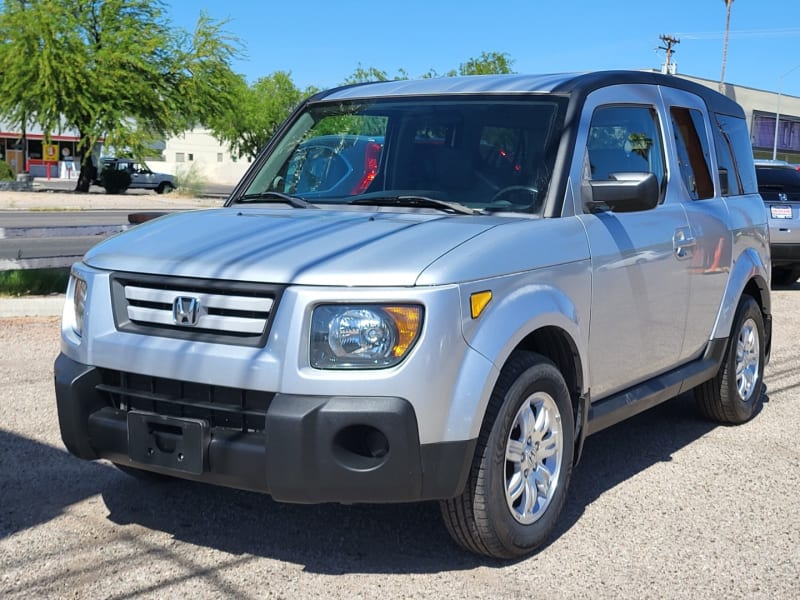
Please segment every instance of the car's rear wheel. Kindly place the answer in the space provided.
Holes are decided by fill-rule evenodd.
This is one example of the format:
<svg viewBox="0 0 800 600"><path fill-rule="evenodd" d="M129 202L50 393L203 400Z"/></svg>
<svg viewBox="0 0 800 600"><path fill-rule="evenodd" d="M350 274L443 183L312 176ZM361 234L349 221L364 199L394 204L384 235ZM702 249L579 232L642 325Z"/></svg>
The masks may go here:
<svg viewBox="0 0 800 600"><path fill-rule="evenodd" d="M569 392L563 377L556 366L544 356L528 352L513 354L503 370L491 398L466 487L461 496L440 503L444 521L452 537L463 547L473 552L499 558L513 558L530 553L545 542L554 528L564 503L572 468L574 447L573 414Z"/></svg>
<svg viewBox="0 0 800 600"><path fill-rule="evenodd" d="M706 417L720 422L738 424L749 420L756 412L762 401L763 387L763 374L765 359L765 335L762 311L756 301L751 296L744 296L737 309L725 356L719 371L715 377L696 388L695 394L699 410Z"/></svg>

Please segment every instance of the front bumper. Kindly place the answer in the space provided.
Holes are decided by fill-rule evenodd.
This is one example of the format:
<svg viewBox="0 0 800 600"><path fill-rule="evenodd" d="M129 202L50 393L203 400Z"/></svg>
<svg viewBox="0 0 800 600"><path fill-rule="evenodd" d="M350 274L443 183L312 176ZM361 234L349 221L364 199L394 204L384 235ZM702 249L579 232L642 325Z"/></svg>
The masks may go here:
<svg viewBox="0 0 800 600"><path fill-rule="evenodd" d="M400 502L452 498L463 491L477 440L420 445L414 409L406 399L391 397L302 396L276 393L266 407L263 428L255 430L213 426L200 419L185 419L180 416L138 411L130 420L127 408L118 405L104 388L101 370L60 355L55 362L55 388L61 436L69 452L88 460L104 458L118 464L197 481L266 493L280 501L306 503L331 502ZM184 447L193 449L186 462L183 457Z"/></svg>

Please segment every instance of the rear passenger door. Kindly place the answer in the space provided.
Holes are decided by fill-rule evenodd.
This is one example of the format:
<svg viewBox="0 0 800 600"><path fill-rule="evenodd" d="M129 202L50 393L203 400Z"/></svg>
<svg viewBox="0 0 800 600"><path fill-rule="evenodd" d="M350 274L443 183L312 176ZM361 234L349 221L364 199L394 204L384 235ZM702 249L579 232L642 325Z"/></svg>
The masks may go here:
<svg viewBox="0 0 800 600"><path fill-rule="evenodd" d="M663 95L669 116L668 128L674 141L674 155L672 162L678 168L670 183L676 193L687 198L684 203L692 237L696 242L692 258L689 262L689 301L686 319L685 337L680 356L682 362L699 357L705 349L711 336L728 280L732 253L733 236L728 224L731 220L729 208L723 197L739 194L741 187L732 153L725 142L716 155L711 151L714 146L714 128L720 127L708 113L702 100L693 94L680 90L663 88Z"/></svg>
<svg viewBox="0 0 800 600"><path fill-rule="evenodd" d="M589 365L593 401L620 391L677 366L683 343L685 320L689 298L689 269L694 244L681 197L668 189L664 114L657 86L629 85L610 87L594 92L587 97L579 130L573 165L581 165L580 172L571 174L577 190L586 191L589 180L624 178L624 173L654 173L660 185L660 202L655 208L636 212L590 211L582 197L577 209L586 231L591 252L593 277L589 351Z"/></svg>

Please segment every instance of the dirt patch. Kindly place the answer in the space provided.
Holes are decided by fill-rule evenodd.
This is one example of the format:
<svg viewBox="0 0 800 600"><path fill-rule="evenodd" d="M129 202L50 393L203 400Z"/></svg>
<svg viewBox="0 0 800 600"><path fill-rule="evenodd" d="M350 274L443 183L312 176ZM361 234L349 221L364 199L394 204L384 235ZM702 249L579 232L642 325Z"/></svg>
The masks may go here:
<svg viewBox="0 0 800 600"><path fill-rule="evenodd" d="M148 191L129 191L124 194L112 195L101 193L77 193L69 191L0 191L0 210L37 210L48 211L71 210L126 209L136 210L149 209L189 209L221 206L225 200L219 199L182 197L175 194L158 195Z"/></svg>

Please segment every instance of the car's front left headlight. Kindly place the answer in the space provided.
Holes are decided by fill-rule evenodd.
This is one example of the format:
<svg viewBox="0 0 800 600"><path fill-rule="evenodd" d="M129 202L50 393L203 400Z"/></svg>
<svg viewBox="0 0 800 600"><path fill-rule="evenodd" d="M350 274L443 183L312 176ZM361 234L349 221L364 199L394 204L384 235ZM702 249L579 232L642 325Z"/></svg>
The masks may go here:
<svg viewBox="0 0 800 600"><path fill-rule="evenodd" d="M70 275L70 279L67 290L66 300L71 309L71 314L68 315L69 323L74 332L79 336L82 336L83 332L86 299L87 293L87 282L73 271Z"/></svg>
<svg viewBox="0 0 800 600"><path fill-rule="evenodd" d="M392 305L360 304L356 305L322 305L315 308L312 318L310 348L310 362L312 367L320 369L351 369L384 368L394 366L403 360L415 343L421 330L423 310L419 305Z"/></svg>

